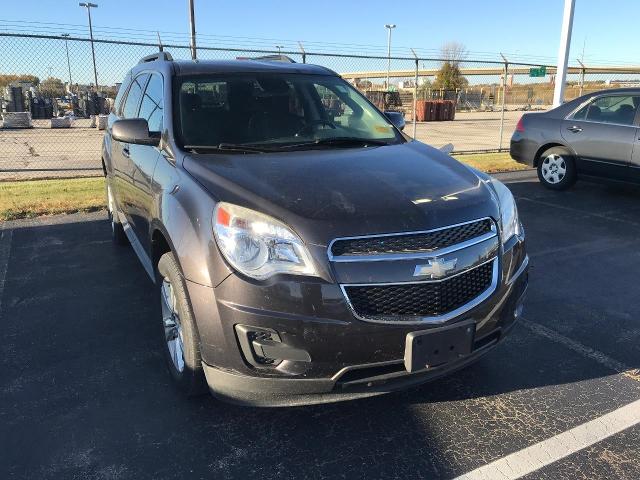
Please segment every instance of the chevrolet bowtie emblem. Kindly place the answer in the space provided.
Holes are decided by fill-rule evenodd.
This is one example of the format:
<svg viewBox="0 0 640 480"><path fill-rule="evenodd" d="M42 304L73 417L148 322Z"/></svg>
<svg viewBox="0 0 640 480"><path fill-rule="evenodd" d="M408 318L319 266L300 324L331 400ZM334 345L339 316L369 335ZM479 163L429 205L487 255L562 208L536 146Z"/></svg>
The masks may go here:
<svg viewBox="0 0 640 480"><path fill-rule="evenodd" d="M416 266L413 276L428 276L432 279L441 278L456 268L457 262L457 258L446 260L443 258L436 258L434 259L429 259L427 264L419 265Z"/></svg>

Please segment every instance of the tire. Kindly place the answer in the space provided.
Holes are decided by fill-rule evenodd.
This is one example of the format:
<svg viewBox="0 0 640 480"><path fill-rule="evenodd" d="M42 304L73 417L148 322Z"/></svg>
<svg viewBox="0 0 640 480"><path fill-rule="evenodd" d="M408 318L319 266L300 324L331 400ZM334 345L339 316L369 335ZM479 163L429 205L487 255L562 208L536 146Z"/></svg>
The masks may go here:
<svg viewBox="0 0 640 480"><path fill-rule="evenodd" d="M554 190L564 190L569 188L576 182L577 174L574 157L569 150L563 147L552 147L543 152L538 162L537 172L540 183L547 188Z"/></svg>
<svg viewBox="0 0 640 480"><path fill-rule="evenodd" d="M167 252L160 258L157 268L157 290L161 305L161 319L162 347L169 372L176 386L187 396L196 396L207 392L208 388L201 362L200 345L199 337L187 292L186 285L176 259L172 252Z"/></svg>
<svg viewBox="0 0 640 480"><path fill-rule="evenodd" d="M114 244L123 246L130 244L124 230L123 226L118 218L114 198L107 178L106 180L108 216L112 232L112 240Z"/></svg>

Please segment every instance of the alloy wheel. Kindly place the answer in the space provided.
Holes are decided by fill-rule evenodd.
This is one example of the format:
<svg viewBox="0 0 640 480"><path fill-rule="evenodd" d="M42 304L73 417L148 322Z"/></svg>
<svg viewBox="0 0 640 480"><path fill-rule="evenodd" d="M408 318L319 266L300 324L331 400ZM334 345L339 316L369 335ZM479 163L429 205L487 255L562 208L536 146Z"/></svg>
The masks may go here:
<svg viewBox="0 0 640 480"><path fill-rule="evenodd" d="M174 289L168 278L164 278L162 283L161 290L162 313L165 338L172 362L176 370L181 373L184 369L184 347L182 330L177 307L177 301Z"/></svg>
<svg viewBox="0 0 640 480"><path fill-rule="evenodd" d="M567 171L567 165L565 159L560 155L553 153L544 158L541 167L542 176L549 184L558 184L565 178Z"/></svg>

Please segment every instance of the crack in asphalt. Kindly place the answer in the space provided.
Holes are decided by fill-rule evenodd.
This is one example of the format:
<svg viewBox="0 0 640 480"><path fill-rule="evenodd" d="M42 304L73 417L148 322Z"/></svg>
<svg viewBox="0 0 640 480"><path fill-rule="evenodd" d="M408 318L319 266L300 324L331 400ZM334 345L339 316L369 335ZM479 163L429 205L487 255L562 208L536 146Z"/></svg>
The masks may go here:
<svg viewBox="0 0 640 480"><path fill-rule="evenodd" d="M505 480L514 480L522 477L560 460L634 426L640 424L640 399L601 416L561 433L511 454L458 477L454 480L482 480L486 479Z"/></svg>

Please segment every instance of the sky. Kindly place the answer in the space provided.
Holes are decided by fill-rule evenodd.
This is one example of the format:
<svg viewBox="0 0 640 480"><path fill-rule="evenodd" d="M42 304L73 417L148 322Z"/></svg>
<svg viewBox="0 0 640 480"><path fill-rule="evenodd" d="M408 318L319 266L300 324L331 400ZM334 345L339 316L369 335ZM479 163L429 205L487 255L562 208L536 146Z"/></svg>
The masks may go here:
<svg viewBox="0 0 640 480"><path fill-rule="evenodd" d="M195 0L198 46L275 50L278 44L286 51L299 51L298 42L302 42L307 52L330 52L386 56L387 38L386 22L396 24L392 38L392 55L409 58L413 47L421 57L438 58L440 47L447 42L459 42L466 47L468 60L500 60L500 51L512 62L541 63L551 65L556 64L564 0L459 0L447 2L431 0L394 2L384 1L323 0L318 2L262 0ZM639 65L635 36L639 0L576 0L570 64L577 65L576 58L583 58L586 65ZM100 6L92 11L94 37L156 43L158 31L164 44L187 45L189 38L188 0L92 0ZM0 31L58 35L65 33L84 38L88 36L86 9L79 6L77 0L2 1ZM43 78L53 76L66 80L68 76L64 42L57 40L29 40L0 37L0 73L31 73ZM120 81L127 69L141 57L154 51L156 47L128 47L96 43L99 83L110 85ZM320 63L341 73L372 70L387 70L386 59L368 60L316 57L308 57L309 63ZM92 82L91 53L87 42L68 42L73 82ZM199 58L232 58L236 56L257 56L249 52L225 53L203 51ZM413 61L392 61L391 69L413 70ZM178 58L188 58L188 49L171 48L171 53ZM472 82L496 82L496 78L473 77ZM432 68L438 62L424 62L422 68Z"/></svg>
<svg viewBox="0 0 640 480"><path fill-rule="evenodd" d="M499 58L498 51L519 59L555 62L562 20L563 0L459 0L447 2L430 0L393 2L385 1L322 0L317 2L248 0L237 1L195 0L197 31L203 35L200 43L210 45L250 44L273 48L279 44L294 46L301 40L309 51L315 49L383 53L387 50L385 23L396 23L392 41L395 55L411 55L407 48L412 47L422 54L435 54L443 43L453 41L464 43L470 56ZM637 63L638 55L636 40L638 0L576 0L571 58L581 57L584 44L586 60L601 63ZM177 33L161 35L166 40L186 40L188 32L188 0L93 0L100 6L91 13L99 35L151 39L154 31ZM22 26L23 30L55 32L57 26L19 23L23 21L69 24L64 30L80 30L86 23L86 10L78 6L78 0L3 1L0 30ZM132 30L110 30L117 28Z"/></svg>

